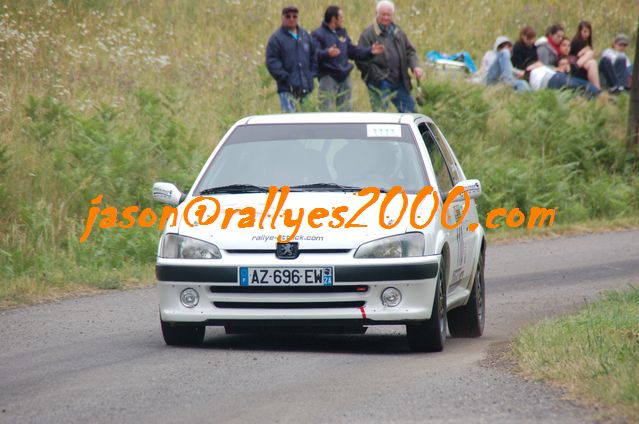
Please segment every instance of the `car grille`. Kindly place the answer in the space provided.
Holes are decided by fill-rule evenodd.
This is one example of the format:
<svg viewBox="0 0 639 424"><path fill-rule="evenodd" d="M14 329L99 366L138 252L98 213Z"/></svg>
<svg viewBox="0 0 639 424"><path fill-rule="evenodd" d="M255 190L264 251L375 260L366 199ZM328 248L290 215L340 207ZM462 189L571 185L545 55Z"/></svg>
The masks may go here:
<svg viewBox="0 0 639 424"><path fill-rule="evenodd" d="M256 309L304 309L327 308L337 308L360 307L365 305L365 301L342 301L320 302L227 302L213 301L214 307L221 308Z"/></svg>
<svg viewBox="0 0 639 424"><path fill-rule="evenodd" d="M226 249L224 252L234 254L275 254L277 250L273 249ZM353 249L300 249L299 254L309 253L310 254L337 254L348 253Z"/></svg>
<svg viewBox="0 0 639 424"><path fill-rule="evenodd" d="M266 286L262 287L256 286L251 286L247 287L234 285L235 286L211 286L209 290L213 293L236 293L240 294L245 293L275 293L279 294L292 293L364 293L368 291L368 285L354 285L332 286L313 286L309 287L297 286L284 286L280 287L274 286Z"/></svg>

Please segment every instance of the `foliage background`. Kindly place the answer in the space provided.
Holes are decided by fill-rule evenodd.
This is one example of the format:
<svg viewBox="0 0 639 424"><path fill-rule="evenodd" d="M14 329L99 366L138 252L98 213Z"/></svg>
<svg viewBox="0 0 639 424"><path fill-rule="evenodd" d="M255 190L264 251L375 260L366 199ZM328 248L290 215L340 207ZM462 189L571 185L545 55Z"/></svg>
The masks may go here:
<svg viewBox="0 0 639 424"><path fill-rule="evenodd" d="M19 0L0 3L0 224L0 305L10 305L80 288L117 288L125 284L152 281L152 268L158 235L154 230L99 231L81 246L78 240L91 198L104 193L103 204L153 206L149 192L153 181L166 180L187 188L217 141L234 121L245 115L279 112L275 86L263 65L265 45L269 36L279 25L281 2L248 0L186 1L99 1L80 0L52 1ZM483 213L495 207L559 206L558 223L635 216L639 201L639 180L634 162L622 150L629 98L605 96L590 102L567 93L545 91L519 96L505 88L482 88L459 80L449 81L429 72L423 86L428 101L423 110L437 121L463 162L467 175L481 179L486 192L479 205ZM422 58L431 48L447 52L468 50L478 63L497 35L506 34L515 39L520 26L531 23L539 32L555 21L563 23L571 36L581 18L593 21L595 48L601 52L619 31L635 36L639 6L637 0L567 1L483 0L479 1L399 0L396 20L408 34ZM354 40L374 16L374 0L343 1L347 27ZM310 31L319 25L328 2L299 0L300 23ZM355 70L355 110L369 110L365 88Z"/></svg>

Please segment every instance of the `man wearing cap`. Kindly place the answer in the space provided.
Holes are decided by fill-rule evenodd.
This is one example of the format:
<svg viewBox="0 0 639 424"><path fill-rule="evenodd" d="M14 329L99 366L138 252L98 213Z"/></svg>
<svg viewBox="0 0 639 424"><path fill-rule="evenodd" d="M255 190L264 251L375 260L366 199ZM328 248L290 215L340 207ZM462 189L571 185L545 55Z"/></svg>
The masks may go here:
<svg viewBox="0 0 639 424"><path fill-rule="evenodd" d="M404 31L393 22L395 7L391 1L382 0L377 3L376 10L376 19L374 23L363 31L359 38L358 45L363 48L371 47L377 42L384 46L384 54L377 55L368 60L357 60L356 64L368 88L373 111L388 110L390 99L400 112L415 112L415 100L411 94L412 84L408 70L411 69L418 80L423 76L423 70L418 66L419 62L415 49L408 39Z"/></svg>
<svg viewBox="0 0 639 424"><path fill-rule="evenodd" d="M348 60L367 60L378 54L382 54L384 50L383 44L375 43L370 48L361 48L354 45L343 25L344 19L343 11L338 6L329 6L325 12L323 21L320 27L313 31L312 36L316 40L318 49L318 70L320 107L324 111L333 110L335 105L338 111L352 111L352 102L351 98L352 86L350 74L354 66Z"/></svg>
<svg viewBox="0 0 639 424"><path fill-rule="evenodd" d="M498 36L494 44L493 50L486 52L482 60L481 66L475 81L482 82L489 85L500 83L504 83L510 85L517 91L530 91L530 86L526 81L517 78L512 66L511 59L513 45L511 40L506 36Z"/></svg>
<svg viewBox="0 0 639 424"><path fill-rule="evenodd" d="M299 9L294 6L289 6L282 9L282 26L270 36L266 49L266 65L269 72L276 81L282 111L288 113L297 111L300 105L313 89L314 82L313 80L317 73L317 63L315 43L309 33L298 25Z"/></svg>
<svg viewBox="0 0 639 424"><path fill-rule="evenodd" d="M615 38L612 47L605 49L600 60L599 68L602 73L611 93L619 93L625 90L629 90L632 71L632 65L625 51L630 42L629 36L623 34L618 34Z"/></svg>

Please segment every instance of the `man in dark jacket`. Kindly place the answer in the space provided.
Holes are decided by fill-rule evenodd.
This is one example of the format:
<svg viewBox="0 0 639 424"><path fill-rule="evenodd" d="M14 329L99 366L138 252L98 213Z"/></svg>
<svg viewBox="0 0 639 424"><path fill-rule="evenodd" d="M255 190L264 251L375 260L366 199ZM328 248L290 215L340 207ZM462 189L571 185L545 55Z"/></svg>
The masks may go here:
<svg viewBox="0 0 639 424"><path fill-rule="evenodd" d="M376 41L384 45L385 53L365 61L356 61L357 66L360 70L368 88L373 111L388 110L390 99L400 112L415 112L415 100L411 94L412 84L408 70L411 69L418 80L422 77L423 71L419 66L419 61L414 48L403 31L393 23L395 7L391 1L384 0L377 2L376 11L376 22L364 30L360 36L358 44L362 48L372 46Z"/></svg>
<svg viewBox="0 0 639 424"><path fill-rule="evenodd" d="M335 105L338 111L352 111L352 85L350 77L350 73L354 66L348 60L370 60L374 55L384 53L384 46L376 42L370 48L361 48L354 46L346 30L343 26L344 18L342 10L336 6L330 6L326 9L323 23L311 34L317 43L318 53L318 67L320 107L324 111L333 110Z"/></svg>
<svg viewBox="0 0 639 424"><path fill-rule="evenodd" d="M280 99L280 104L283 112L295 112L308 94L312 92L314 84L313 80L317 73L317 61L315 44L309 33L299 26L297 21L299 12L297 7L289 6L282 9L282 26L270 36L266 49L266 65L269 72L277 83L277 89Z"/></svg>

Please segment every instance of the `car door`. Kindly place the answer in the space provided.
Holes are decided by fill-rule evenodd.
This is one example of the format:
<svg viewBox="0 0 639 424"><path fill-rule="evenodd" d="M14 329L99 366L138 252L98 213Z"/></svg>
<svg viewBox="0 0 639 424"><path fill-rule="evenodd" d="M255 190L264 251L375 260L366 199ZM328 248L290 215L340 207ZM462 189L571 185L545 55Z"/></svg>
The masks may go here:
<svg viewBox="0 0 639 424"><path fill-rule="evenodd" d="M471 199L463 221L458 229L461 242L460 251L461 260L460 263L462 268L459 277L463 286L467 286L473 273L474 268L474 259L477 257L479 245L476 241L476 233L468 230L468 226L475 222L479 222L475 205L475 201ZM451 171L453 182L455 184L466 179L460 165L440 129L434 123L429 123L428 125L442 151L446 163ZM455 206L459 211L463 213L464 204L463 200L459 200Z"/></svg>
<svg viewBox="0 0 639 424"><path fill-rule="evenodd" d="M478 253L479 243L476 243L476 233L468 230L470 224L479 222L475 204L475 200L470 199L469 210L465 215L462 223L458 228L462 241L460 249L461 260L462 269L461 274L462 282L467 279L470 279L474 270L474 258L476 258ZM429 128L434 135L440 147L445 160L451 172L451 176L454 184L466 179L462 169L449 144L446 140L441 131L434 123L428 123ZM464 205L463 202L457 202L459 207L463 210Z"/></svg>
<svg viewBox="0 0 639 424"><path fill-rule="evenodd" d="M437 183L440 200L439 208L446 217L447 222L452 225L456 220L456 204L451 205L445 212L443 209L443 200L446 194L452 189L454 185L452 177L441 150L432 132L424 122L418 124L418 128L433 166ZM461 266L460 248L462 241L460 237L459 229L454 229L450 230L442 228L445 232L450 254L448 266L449 270L448 283L448 293L450 294L459 283L459 277Z"/></svg>

